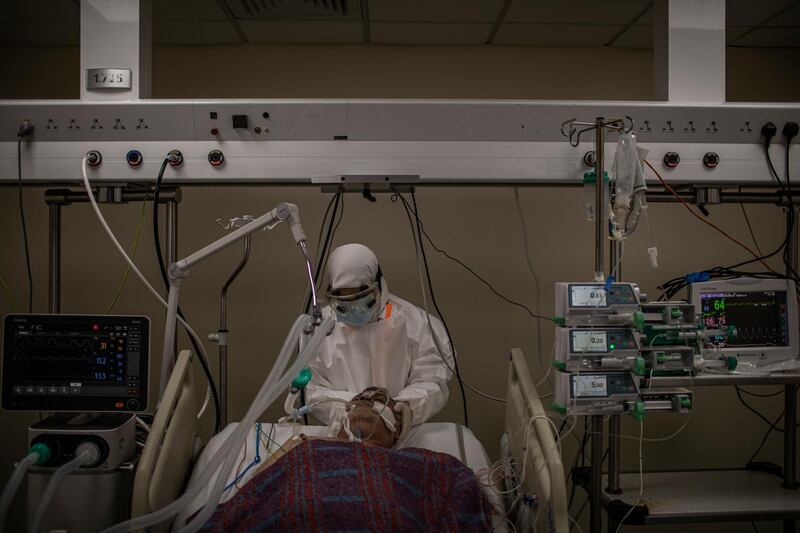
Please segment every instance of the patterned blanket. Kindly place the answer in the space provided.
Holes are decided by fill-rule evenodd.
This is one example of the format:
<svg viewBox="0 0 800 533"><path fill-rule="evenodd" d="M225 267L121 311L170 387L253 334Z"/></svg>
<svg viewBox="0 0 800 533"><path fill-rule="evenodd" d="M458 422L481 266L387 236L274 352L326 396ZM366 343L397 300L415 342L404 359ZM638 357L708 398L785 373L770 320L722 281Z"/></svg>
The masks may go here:
<svg viewBox="0 0 800 533"><path fill-rule="evenodd" d="M491 531L490 507L473 472L459 461L448 455L417 448L389 449L355 443L309 440L298 445L255 477L232 498L220 506L204 526L203 531L226 532L243 531L384 532L436 531L441 532L480 532Z"/></svg>

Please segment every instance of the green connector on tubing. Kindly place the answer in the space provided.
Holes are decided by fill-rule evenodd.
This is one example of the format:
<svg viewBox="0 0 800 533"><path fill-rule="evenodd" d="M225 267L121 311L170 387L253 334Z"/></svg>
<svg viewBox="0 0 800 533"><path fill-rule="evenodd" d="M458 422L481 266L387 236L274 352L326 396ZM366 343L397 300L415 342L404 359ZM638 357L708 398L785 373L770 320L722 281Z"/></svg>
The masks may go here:
<svg viewBox="0 0 800 533"><path fill-rule="evenodd" d="M52 455L50 448L45 444L40 442L32 445L29 450L29 454L34 453L38 455L38 458L35 463L37 465L41 465L47 463L50 459Z"/></svg>
<svg viewBox="0 0 800 533"><path fill-rule="evenodd" d="M735 371L738 365L738 361L737 357L733 356L728 356L726 359L727 367L728 371Z"/></svg>
<svg viewBox="0 0 800 533"><path fill-rule="evenodd" d="M551 365L555 368L560 371L565 371L566 369L566 362L562 361L555 360L551 362Z"/></svg>
<svg viewBox="0 0 800 533"><path fill-rule="evenodd" d="M680 309L676 308L671 308L671 317L674 318L679 318L683 316L683 313Z"/></svg>
<svg viewBox="0 0 800 533"><path fill-rule="evenodd" d="M645 362L644 358L640 357L636 357L633 362L633 369L632 367L634 373L640 376L644 376L646 373Z"/></svg>
<svg viewBox="0 0 800 533"><path fill-rule="evenodd" d="M299 390L304 388L308 384L312 378L312 372L308 367L304 367L293 380L291 384L292 388L295 388Z"/></svg>
<svg viewBox="0 0 800 533"><path fill-rule="evenodd" d="M597 174L593 171L588 171L584 173L582 181L583 184L596 184L597 180ZM603 175L603 182L605 183L609 182L610 178L608 172L604 170Z"/></svg>
<svg viewBox="0 0 800 533"><path fill-rule="evenodd" d="M557 325L562 327L566 325L566 321L565 317L559 317L557 316L552 318L552 321Z"/></svg>
<svg viewBox="0 0 800 533"><path fill-rule="evenodd" d="M633 407L630 412L630 414L636 421L643 422L645 415L645 407L644 403L640 401L636 401Z"/></svg>
<svg viewBox="0 0 800 533"><path fill-rule="evenodd" d="M681 406L688 409L692 407L692 402L691 398L687 397L681 397L680 402Z"/></svg>
<svg viewBox="0 0 800 533"><path fill-rule="evenodd" d="M567 412L567 408L565 405L558 403L552 403L551 406L553 410L561 414L566 414Z"/></svg>
<svg viewBox="0 0 800 533"><path fill-rule="evenodd" d="M641 332L644 331L645 323L645 319L644 314L640 311L635 311L633 317L633 326L636 330Z"/></svg>

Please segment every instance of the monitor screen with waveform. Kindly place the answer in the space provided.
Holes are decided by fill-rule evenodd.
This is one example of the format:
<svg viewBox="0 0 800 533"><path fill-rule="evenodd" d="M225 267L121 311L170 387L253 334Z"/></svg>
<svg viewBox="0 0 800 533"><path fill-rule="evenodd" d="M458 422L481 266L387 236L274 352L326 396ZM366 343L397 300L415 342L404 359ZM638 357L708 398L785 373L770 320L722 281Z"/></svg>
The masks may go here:
<svg viewBox="0 0 800 533"><path fill-rule="evenodd" d="M732 291L720 293L701 293L702 319L707 329L724 328L730 325L736 327L736 336L731 339L717 338L714 343L720 347L730 346L755 347L788 346L789 342L787 296L786 291L762 291L758 292L740 291Z"/></svg>
<svg viewBox="0 0 800 533"><path fill-rule="evenodd" d="M93 411L136 411L144 409L147 403L149 332L149 321L146 317L67 315L7 315L4 325L3 375L3 408L11 410Z"/></svg>
<svg viewBox="0 0 800 533"><path fill-rule="evenodd" d="M691 285L691 300L705 328L712 329L733 327L736 333L732 336L711 338L708 348L722 356L735 356L757 366L765 366L797 358L800 344L800 327L798 323L798 298L794 283L784 279L768 279L741 277L736 278L695 283Z"/></svg>

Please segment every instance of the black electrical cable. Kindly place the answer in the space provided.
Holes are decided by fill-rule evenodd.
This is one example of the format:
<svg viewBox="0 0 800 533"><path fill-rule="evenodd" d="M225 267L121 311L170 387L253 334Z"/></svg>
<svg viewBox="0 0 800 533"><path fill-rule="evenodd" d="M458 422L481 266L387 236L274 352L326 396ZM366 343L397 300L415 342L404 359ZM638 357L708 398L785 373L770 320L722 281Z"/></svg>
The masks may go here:
<svg viewBox="0 0 800 533"><path fill-rule="evenodd" d="M756 393L740 388L741 392L750 396L765 398L773 397L784 394L784 390L782 389L773 393L763 394Z"/></svg>
<svg viewBox="0 0 800 533"><path fill-rule="evenodd" d="M168 163L169 159L165 158L160 168L154 189L153 206L153 232L156 254L163 282L167 290L169 290L169 281L161 247L159 229L159 222L158 211L160 190L165 169ZM214 434L218 433L221 429L221 413L218 393L208 364L197 342L191 334L187 334L206 377L211 391L215 413ZM188 323L179 305L177 312L179 317Z"/></svg>
<svg viewBox="0 0 800 533"><path fill-rule="evenodd" d="M325 256L322 264L321 269L324 272L327 267L328 262L330 255L331 248L332 248L336 233L342 221L344 213L344 209L345 199L344 193L342 193L339 202L339 216L334 226L331 234L330 243L328 250ZM331 220L333 221L334 214Z"/></svg>
<svg viewBox="0 0 800 533"><path fill-rule="evenodd" d="M739 386L735 386L737 397L742 405L750 411L756 415L763 421L773 430L781 433L785 431L785 428L781 428L777 426L777 422L775 423L770 422L766 417L757 410L747 403L741 395L741 390ZM795 430L800 427L800 423L795 425ZM796 390L799 386L796 386Z"/></svg>
<svg viewBox="0 0 800 533"><path fill-rule="evenodd" d="M572 473L577 466L579 461L585 458L585 450L588 440L589 433L585 422L585 431L582 438L579 451L577 450L575 458L570 469L567 474L566 481L568 483L572 482L572 486L570 492L570 497L568 503L568 509L570 509L574 500L576 489L576 485L572 477Z"/></svg>
<svg viewBox="0 0 800 533"><path fill-rule="evenodd" d="M758 447L747 462L747 466L748 465L752 464L754 460L763 448L766 443L769 436L772 432L774 428L783 417L785 414L785 410L780 413L780 414L775 421L766 432L760 443Z"/></svg>
<svg viewBox="0 0 800 533"><path fill-rule="evenodd" d="M501 293L489 282L478 274L469 266L457 258L449 254L446 250L439 248L425 230L421 220L417 216L417 220L421 227L421 232L434 249L439 253L458 264L469 272L477 279L485 285L497 296L509 304L516 306L526 311L531 317L551 322L557 322L552 318L543 316L532 312L528 307L521 303L510 299ZM396 195L406 203L408 202L400 195ZM416 211L412 209L412 212L416 215Z"/></svg>
<svg viewBox="0 0 800 533"><path fill-rule="evenodd" d="M31 267L28 238L26 219L24 211L23 194L22 163L21 165L21 147L24 136L21 130L18 134L17 156L18 164L18 197L20 217L22 229L25 258L28 284L28 313L32 313L33 289L32 272Z"/></svg>
<svg viewBox="0 0 800 533"><path fill-rule="evenodd" d="M773 251L755 258L744 261L725 267L715 267L706 271L709 276L714 279L739 276L760 277L791 280L800 285L800 277L791 264L789 253L790 249L789 244L794 234L796 219L794 209L789 209L787 213L786 229L783 242ZM776 171L769 152L769 139L765 139L764 145L764 153L768 169L771 177L779 187L781 192L791 205L793 198L789 173L789 142L786 146L786 184L781 181ZM784 275L773 272L769 273L742 272L734 270L758 261L763 261L782 252L782 261L786 268L786 274ZM667 281L657 288L663 292L659 300L669 299L690 283L684 276ZM749 227L749 220L745 213L746 221ZM800 295L800 286L796 289ZM753 236L752 228L750 228L751 236Z"/></svg>
<svg viewBox="0 0 800 533"><path fill-rule="evenodd" d="M429 291L433 305L444 327L453 355L454 367L460 390L462 401L464 421L464 425L469 429L468 412L468 408L465 390L459 367L458 357L455 346L444 316L439 307L435 295L431 277L424 244L422 238L422 227L420 218L418 213L414 190L411 194L413 205L413 210L408 204L407 200L397 192L395 196L401 199L405 208L411 210L416 221L416 231L426 273L426 277ZM413 225L411 230L414 231Z"/></svg>

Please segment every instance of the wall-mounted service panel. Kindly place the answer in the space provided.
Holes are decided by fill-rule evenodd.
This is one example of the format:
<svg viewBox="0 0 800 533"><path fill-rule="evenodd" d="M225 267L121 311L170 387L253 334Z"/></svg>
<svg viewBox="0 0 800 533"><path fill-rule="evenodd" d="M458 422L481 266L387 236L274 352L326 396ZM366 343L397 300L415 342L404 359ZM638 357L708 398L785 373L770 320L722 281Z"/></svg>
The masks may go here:
<svg viewBox="0 0 800 533"><path fill-rule="evenodd" d="M588 167L584 161L595 144L592 131L582 134L579 147L572 147L561 133L562 123L572 118L591 123L597 117L631 117L640 145L649 150L648 160L672 183L772 185L763 150L761 127L771 121L779 128L772 142L771 155L782 173L785 147L780 132L785 122L800 122L800 104L677 105L649 102L561 102L521 101L399 100L151 100L123 103L85 103L74 101L0 101L0 182L17 180L17 133L24 120L35 126L32 134L24 139L22 154L23 180L38 183L77 182L80 178L80 159L89 151L100 152L103 162L91 168L92 178L105 181L153 181L162 160L170 150L181 150L186 162L168 170L164 181L180 183L292 182L305 183L346 174L418 174L422 183L528 183L532 182L577 183ZM610 167L615 149L616 133L606 133L606 166ZM126 157L132 150L142 153L142 163L132 167ZM800 158L795 150L789 155L794 173L800 172Z"/></svg>

